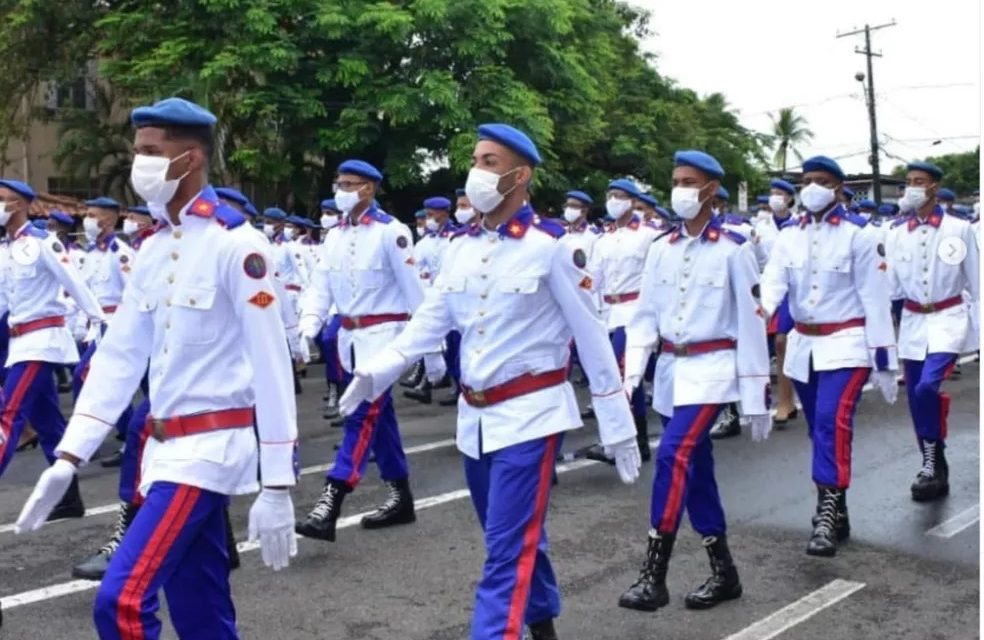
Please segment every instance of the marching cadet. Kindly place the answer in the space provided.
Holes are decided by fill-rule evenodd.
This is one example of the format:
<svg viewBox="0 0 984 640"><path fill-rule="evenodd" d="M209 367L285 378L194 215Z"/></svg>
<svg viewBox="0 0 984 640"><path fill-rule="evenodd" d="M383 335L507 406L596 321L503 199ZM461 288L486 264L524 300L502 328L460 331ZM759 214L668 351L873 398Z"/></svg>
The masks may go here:
<svg viewBox="0 0 984 640"><path fill-rule="evenodd" d="M59 210L52 210L49 214L47 231L55 237L61 243L73 266L81 273L84 266L87 253L73 238L71 234L75 226L75 219L66 212ZM65 293L63 300L67 307L66 318L66 324L77 344L81 344L88 330L88 317L78 307L73 298ZM71 373L75 367L62 366L55 369L58 393L65 393L73 390ZM36 436L31 439L32 446L38 442ZM23 433L27 434L30 430L26 427ZM2 323L6 325L5 319L0 319ZM81 353L84 349L79 348Z"/></svg>
<svg viewBox="0 0 984 640"><path fill-rule="evenodd" d="M646 253L657 235L656 231L646 225L633 211L633 199L640 195L638 188L631 180L617 179L609 183L606 202L606 211L615 220L613 229L599 238L594 247L594 258L596 285L604 303L609 305L607 324L612 345L620 370L624 369L625 341L625 328L636 309L640 290ZM637 433L637 440L643 462L651 459L649 443L645 391L640 385L633 394L630 400ZM589 457L596 459L601 458L594 451Z"/></svg>
<svg viewBox="0 0 984 640"><path fill-rule="evenodd" d="M264 254L268 250L244 224L246 218L221 202L207 181L216 117L197 105L174 97L134 110L130 118L136 129L131 182L162 224L159 231L145 242L118 310L91 364L92 377L101 383L84 386L53 467L43 474L15 524L18 532L35 531L110 430L150 364L151 435L144 450L140 481L144 501L112 558L95 600L95 626L101 639L159 638L162 626L156 615L159 589L163 588L178 637L236 638L235 614L229 587L229 571L223 510L231 495L257 491L257 462L264 487L249 513L250 539L258 539L264 563L278 570L297 552L289 487L295 483L296 409L291 391L286 339Z"/></svg>
<svg viewBox="0 0 984 640"><path fill-rule="evenodd" d="M457 444L464 457L466 481L485 536L487 558L477 592L470 636L472 640L520 640L525 622L535 640L557 640L552 621L560 612L560 594L549 558L544 526L556 455L564 432L581 426L573 390L567 379L568 344L573 336L588 370L601 439L625 483L636 480L640 462L632 420L603 323L596 317L586 253L555 240L556 226L535 222L528 189L541 156L529 137L504 123L480 125L466 190L470 201L484 216L482 224L460 230L447 251L442 272L402 334L356 368L353 381L341 402L343 413L381 396L409 365L455 327L462 335L462 397L458 412Z"/></svg>
<svg viewBox="0 0 984 640"><path fill-rule="evenodd" d="M663 418L664 431L657 451L647 555L639 579L621 596L618 606L653 612L670 602L665 580L672 549L685 508L694 528L702 537L713 575L684 600L688 609L706 609L742 595L742 587L727 544L725 518L714 474L710 429L725 404L740 400L743 413L751 419L753 439L765 439L771 428L769 409L769 360L764 319L758 302L759 272L754 254L745 237L723 227L722 217L713 215L710 193L714 193L725 173L715 158L701 151L687 150L674 154L672 208L684 221L652 245L647 255L638 307L627 328L625 390L632 393L640 384L649 355L658 347L662 353L656 364L653 407Z"/></svg>
<svg viewBox="0 0 984 640"><path fill-rule="evenodd" d="M878 205L873 200L867 199L863 199L857 202L858 208L858 214L866 220L870 221L875 217L878 211Z"/></svg>
<svg viewBox="0 0 984 640"><path fill-rule="evenodd" d="M425 235L427 230L426 225L427 214L425 209L421 209L415 212L414 241L417 244Z"/></svg>
<svg viewBox="0 0 984 640"><path fill-rule="evenodd" d="M893 287L904 301L899 331L898 354L904 368L909 407L922 457L922 466L911 486L912 500L933 501L949 494L948 465L945 453L950 396L939 389L952 370L960 353L978 351L979 328L968 306L979 306L979 248L970 223L956 217L945 215L942 206L935 204L933 197L943 176L941 169L930 163L916 162L907 165L905 200L913 213L891 225L886 245Z"/></svg>
<svg viewBox="0 0 984 640"><path fill-rule="evenodd" d="M322 247L318 266L302 303L301 334L314 340L336 307L341 323L338 339L338 351L346 371L350 372L394 340L424 296L412 257L409 229L378 209L372 200L384 176L375 167L361 160L348 160L339 165L335 185L335 204L346 215L339 227L330 234ZM327 473L324 489L311 512L296 524L296 533L319 540L334 541L336 525L345 495L357 486L364 473L372 452L391 497L374 512L363 518L361 524L366 530L414 522L416 518L409 482L408 464L403 448L389 388L372 402L364 402L345 420L343 442L332 467Z"/></svg>
<svg viewBox="0 0 984 640"><path fill-rule="evenodd" d="M896 373L898 367L883 246L878 245L876 236L864 229L865 220L848 212L840 201L845 176L836 161L819 155L803 163L803 186L799 198L807 212L796 225L786 228L777 238L762 278L763 308L772 316L787 295L794 328L788 335L784 372L792 379L807 420L813 450L812 475L818 491L817 511L807 554L821 556L835 556L837 542L849 536L850 527L845 493L850 485L854 414L864 386L870 375L888 403L894 403L897 394Z"/></svg>
<svg viewBox="0 0 984 640"><path fill-rule="evenodd" d="M770 319L767 328L768 335L773 336L774 348L776 359L777 393L775 412L773 422L776 427L781 427L799 416L795 402L792 383L783 371L788 333L793 329L793 321L789 311L788 295L786 296ZM796 190L794 185L785 180L775 179L770 182L770 194L768 198L769 214L761 219L755 227L755 240L759 245L761 253L767 258L771 255L773 247L779 234L783 228L796 224L797 219L792 212L795 201Z"/></svg>
<svg viewBox="0 0 984 640"><path fill-rule="evenodd" d="M451 219L451 201L443 197L431 197L423 202L426 215L424 235L415 246L413 253L424 289L431 287L440 272L443 256L447 249L451 237L457 227ZM432 402L432 386L438 383L448 375L454 388L448 397L438 402L442 406L455 406L458 400L457 381L459 376L458 369L458 349L460 342L460 335L453 331L436 347L434 352L426 354L423 359L425 374L415 388L404 392L405 397L427 404Z"/></svg>
<svg viewBox="0 0 984 640"><path fill-rule="evenodd" d="M950 188L938 188L936 196L936 202L941 208L944 214L954 215L954 205L956 198L955 194ZM912 209L904 209L907 211Z"/></svg>
<svg viewBox="0 0 984 640"><path fill-rule="evenodd" d="M123 216L122 232L127 238L129 244L134 251L139 250L139 244L150 235L154 222L149 209L144 205L133 206L127 207Z"/></svg>
<svg viewBox="0 0 984 640"><path fill-rule="evenodd" d="M459 225L470 225L478 222L476 210L472 206L464 189L460 188L456 190L456 204L454 216Z"/></svg>
<svg viewBox="0 0 984 640"><path fill-rule="evenodd" d="M587 262L585 270L592 274L594 270L594 247L602 232L594 226L589 224L588 219L593 202L592 198L584 192L579 190L573 190L565 194L566 199L563 213L563 217L566 224L566 233L560 238L560 242L572 249L580 249L584 252ZM580 362L576 347L572 344L571 351L571 369L576 362L580 367ZM601 302L595 291L595 312L600 318L601 310ZM581 412L582 417L589 417L594 415L589 407ZM581 367L582 373L585 368Z"/></svg>
<svg viewBox="0 0 984 640"><path fill-rule="evenodd" d="M78 363L78 350L66 323L67 308L62 290L70 295L96 328L104 322L102 310L69 258L65 248L55 236L37 228L28 219L29 206L36 196L30 186L20 181L0 179L0 226L6 227L10 240L4 251L9 258L0 298L0 315L7 314L10 338L7 357L4 365L7 369L3 390L4 403L0 412L0 478L11 460L25 424L29 421L37 433L42 448L49 463L56 463L55 449L65 430L65 420L60 410L54 375L55 367ZM83 516L84 508L77 481L73 476L49 507L51 519Z"/></svg>
<svg viewBox="0 0 984 640"><path fill-rule="evenodd" d="M336 419L339 417L338 400L348 381L349 375L343 368L338 349L338 333L341 326L341 319L336 313L332 313L316 340L325 365L326 377L328 390L324 397L326 403L322 417L327 420L335 420L330 426L342 426ZM338 227L341 216L334 199L325 199L320 203L321 213L320 224L322 231L321 245L325 244L330 233ZM313 278L316 272L320 249L316 249L315 254L316 258L314 268L309 272Z"/></svg>

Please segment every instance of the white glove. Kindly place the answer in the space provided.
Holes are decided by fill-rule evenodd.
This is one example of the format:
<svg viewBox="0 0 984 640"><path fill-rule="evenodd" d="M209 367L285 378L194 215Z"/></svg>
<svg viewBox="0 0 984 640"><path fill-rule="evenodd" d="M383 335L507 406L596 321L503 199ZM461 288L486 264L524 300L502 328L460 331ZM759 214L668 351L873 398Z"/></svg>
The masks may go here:
<svg viewBox="0 0 984 640"><path fill-rule="evenodd" d="M623 390L630 398L641 383L643 377L635 375L631 375L626 377L623 383Z"/></svg>
<svg viewBox="0 0 984 640"><path fill-rule="evenodd" d="M340 413L344 416L348 416L353 414L361 403L370 399L372 392L372 378L368 375L356 369L353 373L353 377L345 392L339 400L338 407Z"/></svg>
<svg viewBox="0 0 984 640"><path fill-rule="evenodd" d="M302 318L299 322L299 333L301 337L312 341L315 340L321 328L321 324L318 318L312 315L309 315Z"/></svg>
<svg viewBox="0 0 984 640"><path fill-rule="evenodd" d="M21 511L15 524L15 533L19 534L37 530L42 526L55 507L63 497L76 473L77 469L74 464L66 460L59 458L46 470L42 473L33 491Z"/></svg>
<svg viewBox="0 0 984 640"><path fill-rule="evenodd" d="M634 437L618 443L605 447L605 454L615 460L616 469L623 483L628 484L632 484L638 477L641 464L641 456L636 439Z"/></svg>
<svg viewBox="0 0 984 640"><path fill-rule="evenodd" d="M898 392L897 375L897 371L874 371L871 376L873 385L880 390L886 402L893 405L897 399Z"/></svg>
<svg viewBox="0 0 984 640"><path fill-rule="evenodd" d="M767 439L772 429L773 422L771 413L767 414L746 416L749 420L752 434L752 440L758 442Z"/></svg>
<svg viewBox="0 0 984 640"><path fill-rule="evenodd" d="M293 504L288 490L263 488L250 510L249 515L248 536L250 541L259 541L263 561L266 566L271 567L276 571L285 568L289 565L289 558L297 555L297 542L294 527L295 517Z"/></svg>
<svg viewBox="0 0 984 640"><path fill-rule="evenodd" d="M90 320L89 327L83 340L84 344L89 344L93 343L98 344L104 332L105 323L95 320Z"/></svg>

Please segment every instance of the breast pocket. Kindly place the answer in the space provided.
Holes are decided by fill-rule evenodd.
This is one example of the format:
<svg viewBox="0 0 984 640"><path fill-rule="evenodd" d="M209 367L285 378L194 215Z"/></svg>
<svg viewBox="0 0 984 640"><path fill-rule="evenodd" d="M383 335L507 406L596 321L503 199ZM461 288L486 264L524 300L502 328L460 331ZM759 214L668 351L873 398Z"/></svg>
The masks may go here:
<svg viewBox="0 0 984 640"><path fill-rule="evenodd" d="M499 279L496 285L497 300L506 317L525 317L535 310L536 305L537 293L540 287L540 279L535 277L505 277Z"/></svg>
<svg viewBox="0 0 984 640"><path fill-rule="evenodd" d="M824 278L828 283L836 286L847 283L850 280L852 268L852 262L850 256L844 255L836 255L825 259L817 264Z"/></svg>
<svg viewBox="0 0 984 640"><path fill-rule="evenodd" d="M703 307L712 308L719 308L723 305L725 301L727 277L725 270L714 270L710 271L703 271L697 274L695 278L699 305Z"/></svg>
<svg viewBox="0 0 984 640"><path fill-rule="evenodd" d="M466 320L469 315L469 307L465 297L467 281L465 277L453 276L442 274L434 281L434 288L444 296L444 299L453 316L460 322Z"/></svg>
<svg viewBox="0 0 984 640"><path fill-rule="evenodd" d="M210 344L216 340L224 322L230 319L221 319L214 309L217 292L215 287L205 287L185 286L178 289L171 297L171 306L174 316L172 325L176 339L182 343L192 345Z"/></svg>

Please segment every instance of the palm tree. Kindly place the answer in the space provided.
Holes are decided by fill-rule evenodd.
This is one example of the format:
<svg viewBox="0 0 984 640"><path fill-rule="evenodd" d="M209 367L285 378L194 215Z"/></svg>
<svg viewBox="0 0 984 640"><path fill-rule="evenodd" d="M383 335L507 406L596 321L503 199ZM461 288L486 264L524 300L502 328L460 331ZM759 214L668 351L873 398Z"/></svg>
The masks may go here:
<svg viewBox="0 0 984 640"><path fill-rule="evenodd" d="M792 152L798 160L802 161L802 156L796 147L812 139L814 134L807 126L807 122L804 117L796 113L794 107L780 108L777 115L768 115L773 123L772 139L776 146L773 162L784 174L786 170L788 154Z"/></svg>

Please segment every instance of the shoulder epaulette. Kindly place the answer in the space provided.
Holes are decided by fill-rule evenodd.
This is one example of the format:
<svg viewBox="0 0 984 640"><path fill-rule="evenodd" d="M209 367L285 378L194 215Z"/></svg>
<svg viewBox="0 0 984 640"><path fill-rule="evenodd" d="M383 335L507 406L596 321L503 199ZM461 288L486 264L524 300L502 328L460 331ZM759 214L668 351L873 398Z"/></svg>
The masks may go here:
<svg viewBox="0 0 984 640"><path fill-rule="evenodd" d="M845 213L842 217L846 220L852 223L861 228L865 227L869 223L866 219L859 215L851 213Z"/></svg>
<svg viewBox="0 0 984 640"><path fill-rule="evenodd" d="M32 224L27 225L26 234L36 238L45 239L50 235L48 231L37 227Z"/></svg>
<svg viewBox="0 0 984 640"><path fill-rule="evenodd" d="M246 216L224 202L220 201L219 205L215 207L214 215L217 222L227 229L234 229L244 224L247 220Z"/></svg>
<svg viewBox="0 0 984 640"><path fill-rule="evenodd" d="M559 238L565 235L566 231L562 225L554 220L541 218L534 222L533 226L539 230L555 238Z"/></svg>
<svg viewBox="0 0 984 640"><path fill-rule="evenodd" d="M743 235L737 232L733 231L729 229L722 229L722 234L734 242L739 245L743 244L747 242L747 238Z"/></svg>

